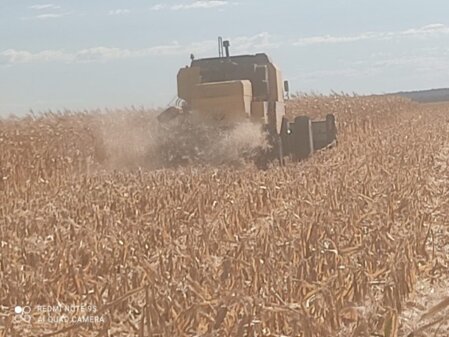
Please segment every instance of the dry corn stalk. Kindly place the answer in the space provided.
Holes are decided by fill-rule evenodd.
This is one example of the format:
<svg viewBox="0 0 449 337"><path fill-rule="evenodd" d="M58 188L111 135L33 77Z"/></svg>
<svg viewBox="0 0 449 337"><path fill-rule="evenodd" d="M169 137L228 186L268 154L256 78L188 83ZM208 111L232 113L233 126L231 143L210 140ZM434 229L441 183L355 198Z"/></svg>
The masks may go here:
<svg viewBox="0 0 449 337"><path fill-rule="evenodd" d="M379 334L390 337L400 335L398 315L420 276L443 277L443 269L430 245L436 212L444 213L446 191L432 180L440 173L436 156L449 140L446 125L448 107L444 105L422 106L395 97L307 96L289 104L290 115L308 113L315 117L336 112L340 132L338 148L317 154L305 162L260 173L250 165L236 169L223 166L189 166L177 169L148 170L144 165L153 159L134 141L148 135L145 129L152 117L141 111L114 112L108 115L97 113L56 113L15 121L0 121L0 304L10 307L22 302L32 306L62 303L84 303L107 309L108 322L100 326L33 325L13 325L3 328L3 335L39 335L67 328L73 336L115 335L190 336L200 335L239 336L321 336ZM109 157L115 151L121 155L128 154L142 169L127 168ZM108 135L123 141L123 148L111 147Z"/></svg>

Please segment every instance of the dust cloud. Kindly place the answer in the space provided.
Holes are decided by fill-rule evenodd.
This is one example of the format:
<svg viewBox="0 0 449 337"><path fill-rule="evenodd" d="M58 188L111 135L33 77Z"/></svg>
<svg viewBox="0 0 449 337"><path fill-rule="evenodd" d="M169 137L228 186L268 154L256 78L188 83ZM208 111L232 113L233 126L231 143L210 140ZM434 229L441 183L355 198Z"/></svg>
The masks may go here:
<svg viewBox="0 0 449 337"><path fill-rule="evenodd" d="M118 111L104 114L98 117L95 123L95 160L104 168L109 169L140 168L154 169L171 168L192 165L217 166L225 165L232 166L242 166L253 161L260 151L268 148L266 137L260 125L249 122L244 122L225 128L199 122L186 118L180 118L161 125L157 120L157 112L139 111Z"/></svg>

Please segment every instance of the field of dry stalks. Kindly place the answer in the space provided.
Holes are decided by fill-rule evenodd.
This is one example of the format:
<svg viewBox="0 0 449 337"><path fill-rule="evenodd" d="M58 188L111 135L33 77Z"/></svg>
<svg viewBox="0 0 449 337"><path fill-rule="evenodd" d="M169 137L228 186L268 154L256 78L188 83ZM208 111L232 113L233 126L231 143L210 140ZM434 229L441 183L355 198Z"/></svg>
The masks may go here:
<svg viewBox="0 0 449 337"><path fill-rule="evenodd" d="M333 111L337 116L339 135L338 147L319 153L301 163L259 171L251 165L235 164L235 159L261 139L255 131L227 135L190 165L174 168L168 166L171 142L176 135L169 137L154 126L154 113L136 110L108 113L59 113L0 121L0 336L139 336L317 336L444 336L447 331L448 282L449 206L449 105L418 105L396 97L306 97L289 104L289 115L307 114L318 117ZM13 312L16 305L31 307L19 314ZM217 156L213 161L203 160L208 154ZM158 137L167 137L161 146Z"/></svg>

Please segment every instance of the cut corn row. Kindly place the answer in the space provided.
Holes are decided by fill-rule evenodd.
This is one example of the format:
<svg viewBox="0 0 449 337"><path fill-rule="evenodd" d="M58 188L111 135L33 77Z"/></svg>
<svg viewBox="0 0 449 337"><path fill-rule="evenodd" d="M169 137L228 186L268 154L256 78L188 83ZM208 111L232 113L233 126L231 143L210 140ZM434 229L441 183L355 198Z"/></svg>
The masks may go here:
<svg viewBox="0 0 449 337"><path fill-rule="evenodd" d="M400 311L419 278L440 273L429 246L429 231L434 223L432 204L436 207L444 204L443 191L431 184L436 172L435 156L449 139L446 126L449 108L443 105L421 106L396 97L308 96L289 104L289 115L309 114L315 118L334 111L338 119L339 143L336 148L316 154L305 162L261 172L250 166L239 169L193 166L174 170L103 170L100 149L102 140L93 127L101 123L111 123L110 117L95 113L58 113L15 121L0 121L0 304L11 307L19 303L35 306L61 303L95 305L107 319L107 324L69 326L63 336L101 336L106 329L113 336L353 336L373 335L398 336ZM65 324L11 324L6 318L3 330L0 320L0 334L36 336L66 328ZM140 110L114 114L132 120L139 126L146 115Z"/></svg>

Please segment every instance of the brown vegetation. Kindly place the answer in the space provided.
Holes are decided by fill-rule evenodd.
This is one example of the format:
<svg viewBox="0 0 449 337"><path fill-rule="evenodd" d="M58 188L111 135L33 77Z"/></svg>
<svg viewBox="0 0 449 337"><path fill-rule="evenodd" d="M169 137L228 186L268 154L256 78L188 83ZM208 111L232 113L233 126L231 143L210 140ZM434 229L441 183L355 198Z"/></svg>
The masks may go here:
<svg viewBox="0 0 449 337"><path fill-rule="evenodd" d="M449 145L448 105L421 106L396 97L314 97L305 97L289 104L289 115L309 114L315 117L334 111L338 119L339 142L336 148L318 153L305 162L260 172L252 166L229 167L206 162L181 168L150 170L161 166L158 134L151 133L152 114L141 111L118 112L111 115L67 113L0 121L0 306L11 308L18 304L32 306L32 323L14 322L12 310L0 316L0 336L38 336L63 331L59 336L343 336L400 336L431 323L434 314L445 309L444 303L425 316L421 325L402 325L401 314L413 300L417 282L426 279L436 282L445 276L447 257L439 255L439 238L446 238L448 188L447 169L441 156ZM39 323L38 305L55 305L59 303L94 305L107 322L89 324ZM243 142L236 136L232 149Z"/></svg>

